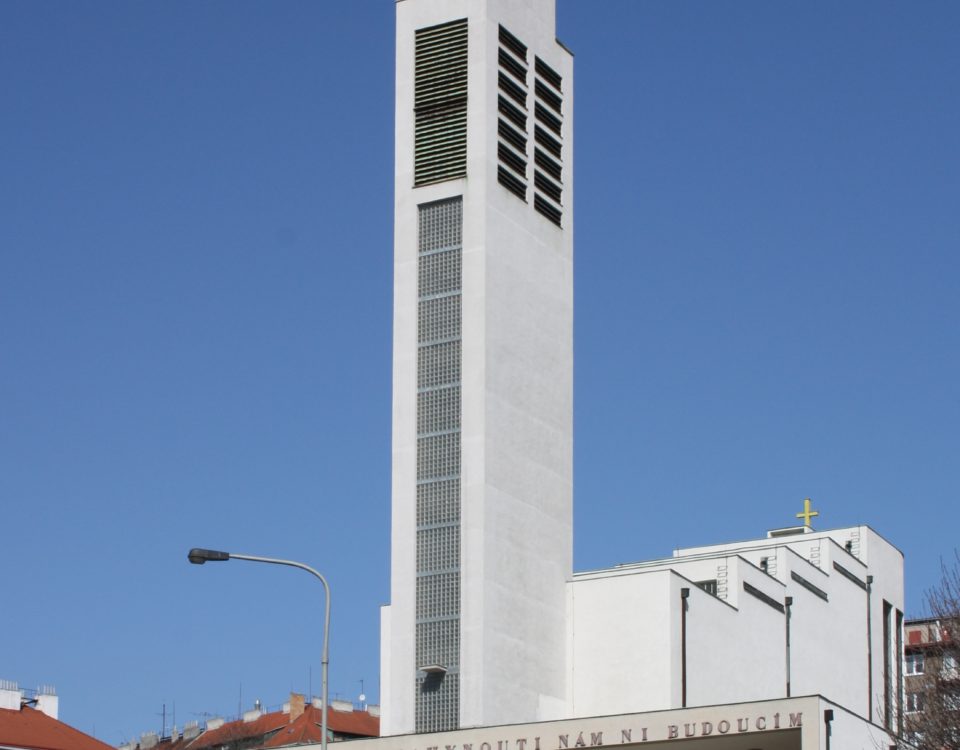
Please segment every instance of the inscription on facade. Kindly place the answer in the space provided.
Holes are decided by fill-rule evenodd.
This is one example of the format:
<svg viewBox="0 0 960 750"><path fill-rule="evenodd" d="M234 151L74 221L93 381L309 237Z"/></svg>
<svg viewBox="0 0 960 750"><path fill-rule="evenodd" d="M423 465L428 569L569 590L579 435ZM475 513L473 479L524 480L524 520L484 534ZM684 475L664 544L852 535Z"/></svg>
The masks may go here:
<svg viewBox="0 0 960 750"><path fill-rule="evenodd" d="M728 719L691 721L675 724L667 723L657 726L621 727L617 732L588 730L572 732L557 735L555 743L549 738L537 736L495 740L490 742L449 744L427 746L422 750L575 750L602 747L606 745L623 745L636 744L653 741L691 739L719 735L772 731L786 729L797 729L802 727L802 712L776 712L769 715L735 716Z"/></svg>

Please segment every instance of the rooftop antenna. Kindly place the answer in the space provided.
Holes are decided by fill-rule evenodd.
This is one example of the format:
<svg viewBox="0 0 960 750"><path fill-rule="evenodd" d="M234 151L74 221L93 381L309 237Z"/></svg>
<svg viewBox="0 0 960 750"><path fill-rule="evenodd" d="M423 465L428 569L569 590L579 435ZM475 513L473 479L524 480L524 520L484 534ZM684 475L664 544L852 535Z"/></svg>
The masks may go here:
<svg viewBox="0 0 960 750"><path fill-rule="evenodd" d="M166 737L166 706L165 701L162 705L162 712L155 715L162 716L162 725L160 737Z"/></svg>

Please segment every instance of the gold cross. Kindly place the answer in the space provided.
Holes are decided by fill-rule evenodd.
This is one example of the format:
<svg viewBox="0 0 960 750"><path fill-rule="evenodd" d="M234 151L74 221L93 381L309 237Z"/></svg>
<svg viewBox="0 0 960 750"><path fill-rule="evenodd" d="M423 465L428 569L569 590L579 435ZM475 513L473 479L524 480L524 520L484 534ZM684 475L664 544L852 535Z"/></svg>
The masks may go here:
<svg viewBox="0 0 960 750"><path fill-rule="evenodd" d="M807 528L811 526L810 519L813 517L819 516L819 512L811 509L811 500L809 497L804 500L804 511L796 514L796 517L804 520L804 524Z"/></svg>

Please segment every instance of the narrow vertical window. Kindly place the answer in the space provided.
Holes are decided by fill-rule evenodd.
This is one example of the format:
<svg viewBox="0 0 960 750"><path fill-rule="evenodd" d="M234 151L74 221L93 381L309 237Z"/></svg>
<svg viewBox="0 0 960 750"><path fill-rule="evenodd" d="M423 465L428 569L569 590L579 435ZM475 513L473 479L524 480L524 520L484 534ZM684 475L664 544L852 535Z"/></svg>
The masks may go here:
<svg viewBox="0 0 960 750"><path fill-rule="evenodd" d="M461 336L462 198L419 206L418 239L417 409L416 608L415 648L417 661L415 726L417 732L448 731L459 727L460 572Z"/></svg>

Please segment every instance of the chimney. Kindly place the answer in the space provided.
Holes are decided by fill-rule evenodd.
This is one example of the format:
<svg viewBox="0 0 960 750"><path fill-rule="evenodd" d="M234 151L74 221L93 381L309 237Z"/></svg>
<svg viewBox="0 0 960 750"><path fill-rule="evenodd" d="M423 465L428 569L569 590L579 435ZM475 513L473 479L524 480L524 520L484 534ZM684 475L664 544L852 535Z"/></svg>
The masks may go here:
<svg viewBox="0 0 960 750"><path fill-rule="evenodd" d="M0 709L17 710L19 711L21 707L21 694L17 682L6 680L0 680Z"/></svg>
<svg viewBox="0 0 960 750"><path fill-rule="evenodd" d="M304 713L305 709L305 697L303 694L295 693L290 693L290 709L289 722L292 723Z"/></svg>
<svg viewBox="0 0 960 750"><path fill-rule="evenodd" d="M58 719L58 698L54 686L42 685L37 689L37 709L53 719Z"/></svg>
<svg viewBox="0 0 960 750"><path fill-rule="evenodd" d="M155 747L159 742L159 738L156 732L149 732L141 735L140 746L142 750Z"/></svg>

